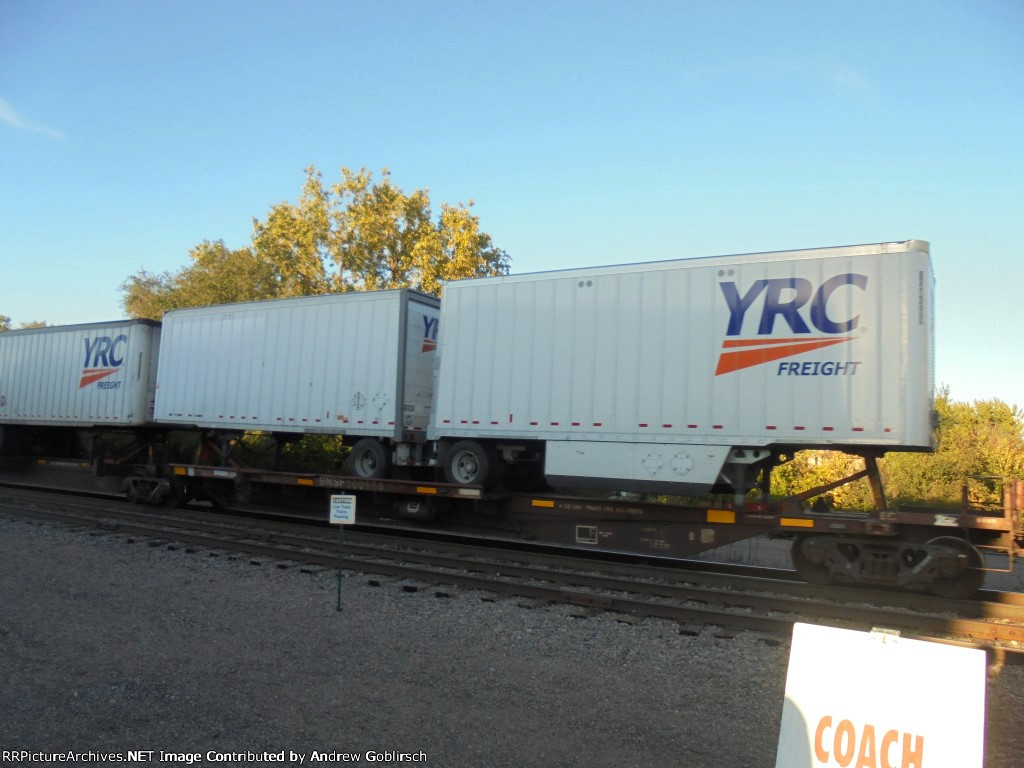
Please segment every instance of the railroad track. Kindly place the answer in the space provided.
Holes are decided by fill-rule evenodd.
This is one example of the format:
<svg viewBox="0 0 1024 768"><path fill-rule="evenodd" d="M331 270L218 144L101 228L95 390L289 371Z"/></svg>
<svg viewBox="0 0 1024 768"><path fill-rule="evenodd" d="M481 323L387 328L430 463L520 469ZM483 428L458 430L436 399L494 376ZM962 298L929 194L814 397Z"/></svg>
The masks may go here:
<svg viewBox="0 0 1024 768"><path fill-rule="evenodd" d="M794 622L801 621L862 629L882 627L913 637L990 649L1000 662L1024 663L1024 594L984 592L977 600L947 601L924 595L854 589L823 588L789 580L756 578L745 575L596 560L577 553L497 550L493 541L485 545L423 540L404 530L401 535L347 530L344 537L343 565L346 570L400 581L406 590L455 587L525 600L527 608L554 603L579 606L581 617L609 611L629 622L644 616L678 621L683 632L696 633L709 626L722 637L753 630L769 639L789 636ZM107 532L167 547L249 556L254 562L297 563L315 571L338 568L338 534L336 529L183 510L156 510L111 502L5 489L0 496L0 514Z"/></svg>

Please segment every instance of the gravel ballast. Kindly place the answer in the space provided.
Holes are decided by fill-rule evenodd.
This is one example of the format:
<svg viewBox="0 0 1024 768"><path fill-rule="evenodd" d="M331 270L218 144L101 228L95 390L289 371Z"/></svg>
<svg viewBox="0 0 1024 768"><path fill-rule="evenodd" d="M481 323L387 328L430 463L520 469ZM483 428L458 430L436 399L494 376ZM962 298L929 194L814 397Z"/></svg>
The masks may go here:
<svg viewBox="0 0 1024 768"><path fill-rule="evenodd" d="M0 751L84 753L126 755L129 750L153 750L153 763L170 753L224 756L302 756L304 765L342 764L344 754L375 765L484 766L773 766L790 648L746 634L722 640L711 627L696 635L680 633L678 625L662 620L619 621L607 614L577 619L578 607L523 608L519 600L425 586L411 593L398 581L371 586L372 577L348 572L338 613L335 572L306 573L270 560L254 566L248 557L218 556L0 517ZM988 681L987 768L1019 768L1024 750L1024 669L1009 666ZM312 759L336 752L332 761Z"/></svg>

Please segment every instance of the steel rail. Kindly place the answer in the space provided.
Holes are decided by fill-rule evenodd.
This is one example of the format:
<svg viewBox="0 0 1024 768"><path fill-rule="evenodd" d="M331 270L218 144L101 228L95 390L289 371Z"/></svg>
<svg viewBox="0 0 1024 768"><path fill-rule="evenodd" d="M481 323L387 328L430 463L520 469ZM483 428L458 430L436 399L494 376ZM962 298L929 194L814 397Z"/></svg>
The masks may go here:
<svg viewBox="0 0 1024 768"><path fill-rule="evenodd" d="M984 621L908 614L886 609L817 602L784 596L743 593L730 590L641 582L500 562L476 560L354 544L346 548L346 569L403 579L446 585L633 615L666 618L680 622L710 624L739 630L747 629L774 634L787 634L797 617L813 621L832 619L867 628L880 625L940 640L956 635L997 642L1024 640L1024 627ZM77 513L32 510L0 504L16 515L99 528L106 531L155 539L155 543L167 543L168 539L205 548L242 552L250 555L301 562L326 569L336 566L336 554L328 540L308 537L283 536L279 531L257 536L249 529L191 520L160 518L147 524L116 519L128 515L91 510ZM751 610L741 613L703 607L708 603ZM508 580L509 578L548 582L548 587ZM635 599L634 594L672 602L676 604ZM571 587L584 587L605 593L585 592ZM417 563L416 567L382 559ZM193 527L205 529L208 533L195 533ZM475 557L492 554L477 550ZM685 601L700 601L700 608ZM608 592L629 594L625 598Z"/></svg>

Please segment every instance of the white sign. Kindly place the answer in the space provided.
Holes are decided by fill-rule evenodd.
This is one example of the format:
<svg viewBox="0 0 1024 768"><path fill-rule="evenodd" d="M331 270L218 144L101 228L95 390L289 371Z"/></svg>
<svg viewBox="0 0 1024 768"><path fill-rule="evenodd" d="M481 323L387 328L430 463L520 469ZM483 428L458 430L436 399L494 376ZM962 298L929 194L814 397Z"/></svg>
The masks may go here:
<svg viewBox="0 0 1024 768"><path fill-rule="evenodd" d="M903 638L882 632L862 632L797 623L794 628L775 768L983 768L986 652Z"/></svg>
<svg viewBox="0 0 1024 768"><path fill-rule="evenodd" d="M356 497L353 495L331 495L330 500L330 511L329 522L333 524L347 525L356 523Z"/></svg>

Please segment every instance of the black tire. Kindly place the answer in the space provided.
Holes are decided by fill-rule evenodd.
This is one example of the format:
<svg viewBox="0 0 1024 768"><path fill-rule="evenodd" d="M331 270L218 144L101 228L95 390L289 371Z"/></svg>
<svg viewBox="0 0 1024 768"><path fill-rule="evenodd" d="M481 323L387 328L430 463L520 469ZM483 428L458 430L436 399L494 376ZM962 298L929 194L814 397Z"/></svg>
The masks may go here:
<svg viewBox="0 0 1024 768"><path fill-rule="evenodd" d="M445 454L443 468L447 482L465 486L481 486L486 490L492 490L501 480L501 461L494 449L489 446L470 440L456 442Z"/></svg>
<svg viewBox="0 0 1024 768"><path fill-rule="evenodd" d="M356 443L351 450L347 462L348 474L365 479L377 479L389 476L391 467L390 455L386 447L380 440L373 438L363 438Z"/></svg>

